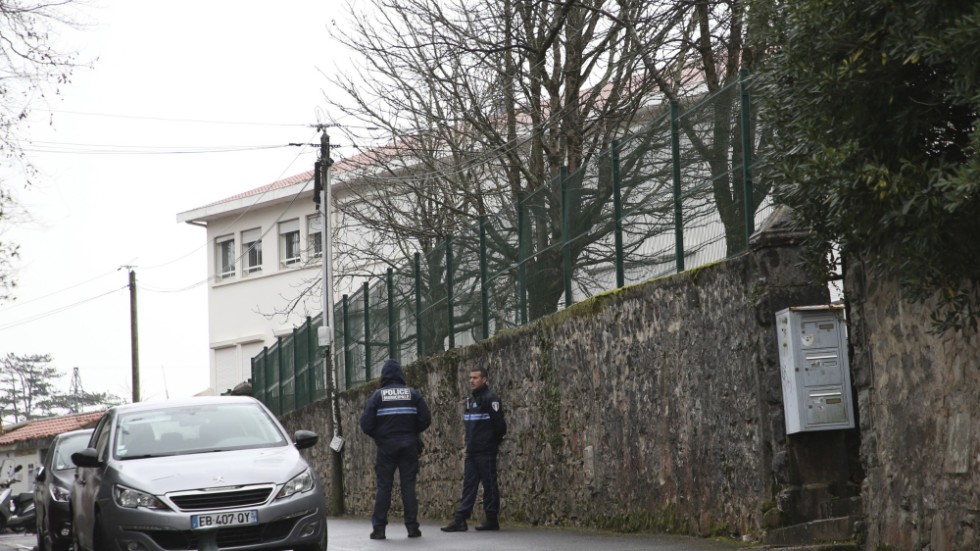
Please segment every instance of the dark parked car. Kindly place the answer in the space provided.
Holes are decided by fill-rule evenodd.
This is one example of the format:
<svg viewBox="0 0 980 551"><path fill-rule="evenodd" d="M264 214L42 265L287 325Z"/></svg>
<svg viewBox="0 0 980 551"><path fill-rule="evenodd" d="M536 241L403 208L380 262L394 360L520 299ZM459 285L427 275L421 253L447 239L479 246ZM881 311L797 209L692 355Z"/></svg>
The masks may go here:
<svg viewBox="0 0 980 551"><path fill-rule="evenodd" d="M71 456L78 469L71 495L74 540L78 551L150 551L233 548L237 551L280 550L325 551L327 547L326 503L320 480L297 450L315 445L318 436L308 431L296 431L294 443L267 407L251 397L223 396L121 405L108 410L96 427L87 448Z"/></svg>
<svg viewBox="0 0 980 551"><path fill-rule="evenodd" d="M70 489L74 482L76 468L71 459L72 454L85 448L93 431L91 428L63 433L54 438L35 480L34 497L36 512L38 551L67 551L71 544L71 516L69 506Z"/></svg>

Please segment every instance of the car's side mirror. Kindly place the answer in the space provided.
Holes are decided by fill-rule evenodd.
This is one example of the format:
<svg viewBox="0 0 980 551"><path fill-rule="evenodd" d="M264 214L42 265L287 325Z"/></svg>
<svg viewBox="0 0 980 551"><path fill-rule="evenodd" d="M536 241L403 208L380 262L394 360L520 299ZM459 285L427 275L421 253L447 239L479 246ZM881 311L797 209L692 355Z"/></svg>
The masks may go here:
<svg viewBox="0 0 980 551"><path fill-rule="evenodd" d="M79 467L99 467L102 463L98 457L98 452L93 448L86 448L81 451L73 453L71 456L72 462Z"/></svg>
<svg viewBox="0 0 980 551"><path fill-rule="evenodd" d="M311 447L317 443L319 438L317 434L311 431L305 430L297 430L294 435L296 449L305 449Z"/></svg>
<svg viewBox="0 0 980 551"><path fill-rule="evenodd" d="M38 472L35 478L36 482L42 482L45 480L46 476L46 469L43 467L41 467Z"/></svg>

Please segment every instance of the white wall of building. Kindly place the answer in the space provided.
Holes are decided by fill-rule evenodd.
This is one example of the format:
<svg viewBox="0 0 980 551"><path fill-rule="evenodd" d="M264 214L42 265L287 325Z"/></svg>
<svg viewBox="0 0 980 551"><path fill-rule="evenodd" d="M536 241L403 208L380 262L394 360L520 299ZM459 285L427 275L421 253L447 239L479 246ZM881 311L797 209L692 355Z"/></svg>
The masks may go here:
<svg viewBox="0 0 980 551"><path fill-rule="evenodd" d="M241 196L179 214L178 221L205 226L210 247L208 262L209 290L208 294L210 363L210 393L221 394L251 378L251 358L276 342L276 338L290 335L293 329L321 313L321 262L313 250L308 219L316 214L310 181L300 179L290 185L273 187L264 192L246 193ZM288 229L294 220L299 231L300 261L286 265L282 261L285 248L280 235L280 228ZM260 229L262 254L260 269L253 271L248 270L248 253L243 246L243 233ZM235 258L234 272L222 277L219 241L232 238ZM335 290L336 296L349 290ZM292 312L284 313L291 304Z"/></svg>

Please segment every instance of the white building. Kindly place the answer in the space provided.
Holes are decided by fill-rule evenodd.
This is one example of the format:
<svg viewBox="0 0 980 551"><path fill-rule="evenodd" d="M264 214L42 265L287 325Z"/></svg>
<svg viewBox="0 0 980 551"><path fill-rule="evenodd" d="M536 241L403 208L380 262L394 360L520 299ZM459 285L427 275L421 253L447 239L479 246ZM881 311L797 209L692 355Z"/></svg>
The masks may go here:
<svg viewBox="0 0 980 551"><path fill-rule="evenodd" d="M177 215L177 221L205 227L211 251L208 257L208 295L210 362L210 391L220 395L251 378L251 358L303 323L307 316L314 317L322 312L320 283L322 247L321 236L321 219L313 200L313 171L308 171ZM343 194L343 186L333 185L334 198ZM336 164L334 170L344 170Z"/></svg>

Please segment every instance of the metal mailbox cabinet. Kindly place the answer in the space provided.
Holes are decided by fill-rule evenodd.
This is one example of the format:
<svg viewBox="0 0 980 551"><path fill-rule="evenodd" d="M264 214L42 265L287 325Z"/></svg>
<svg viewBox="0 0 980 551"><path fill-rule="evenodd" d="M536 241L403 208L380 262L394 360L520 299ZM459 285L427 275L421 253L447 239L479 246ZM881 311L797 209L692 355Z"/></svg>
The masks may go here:
<svg viewBox="0 0 980 551"><path fill-rule="evenodd" d="M777 336L786 428L787 434L809 431L847 429L855 426L847 348L847 338L844 320L844 307L839 305L790 307L776 313Z"/></svg>

